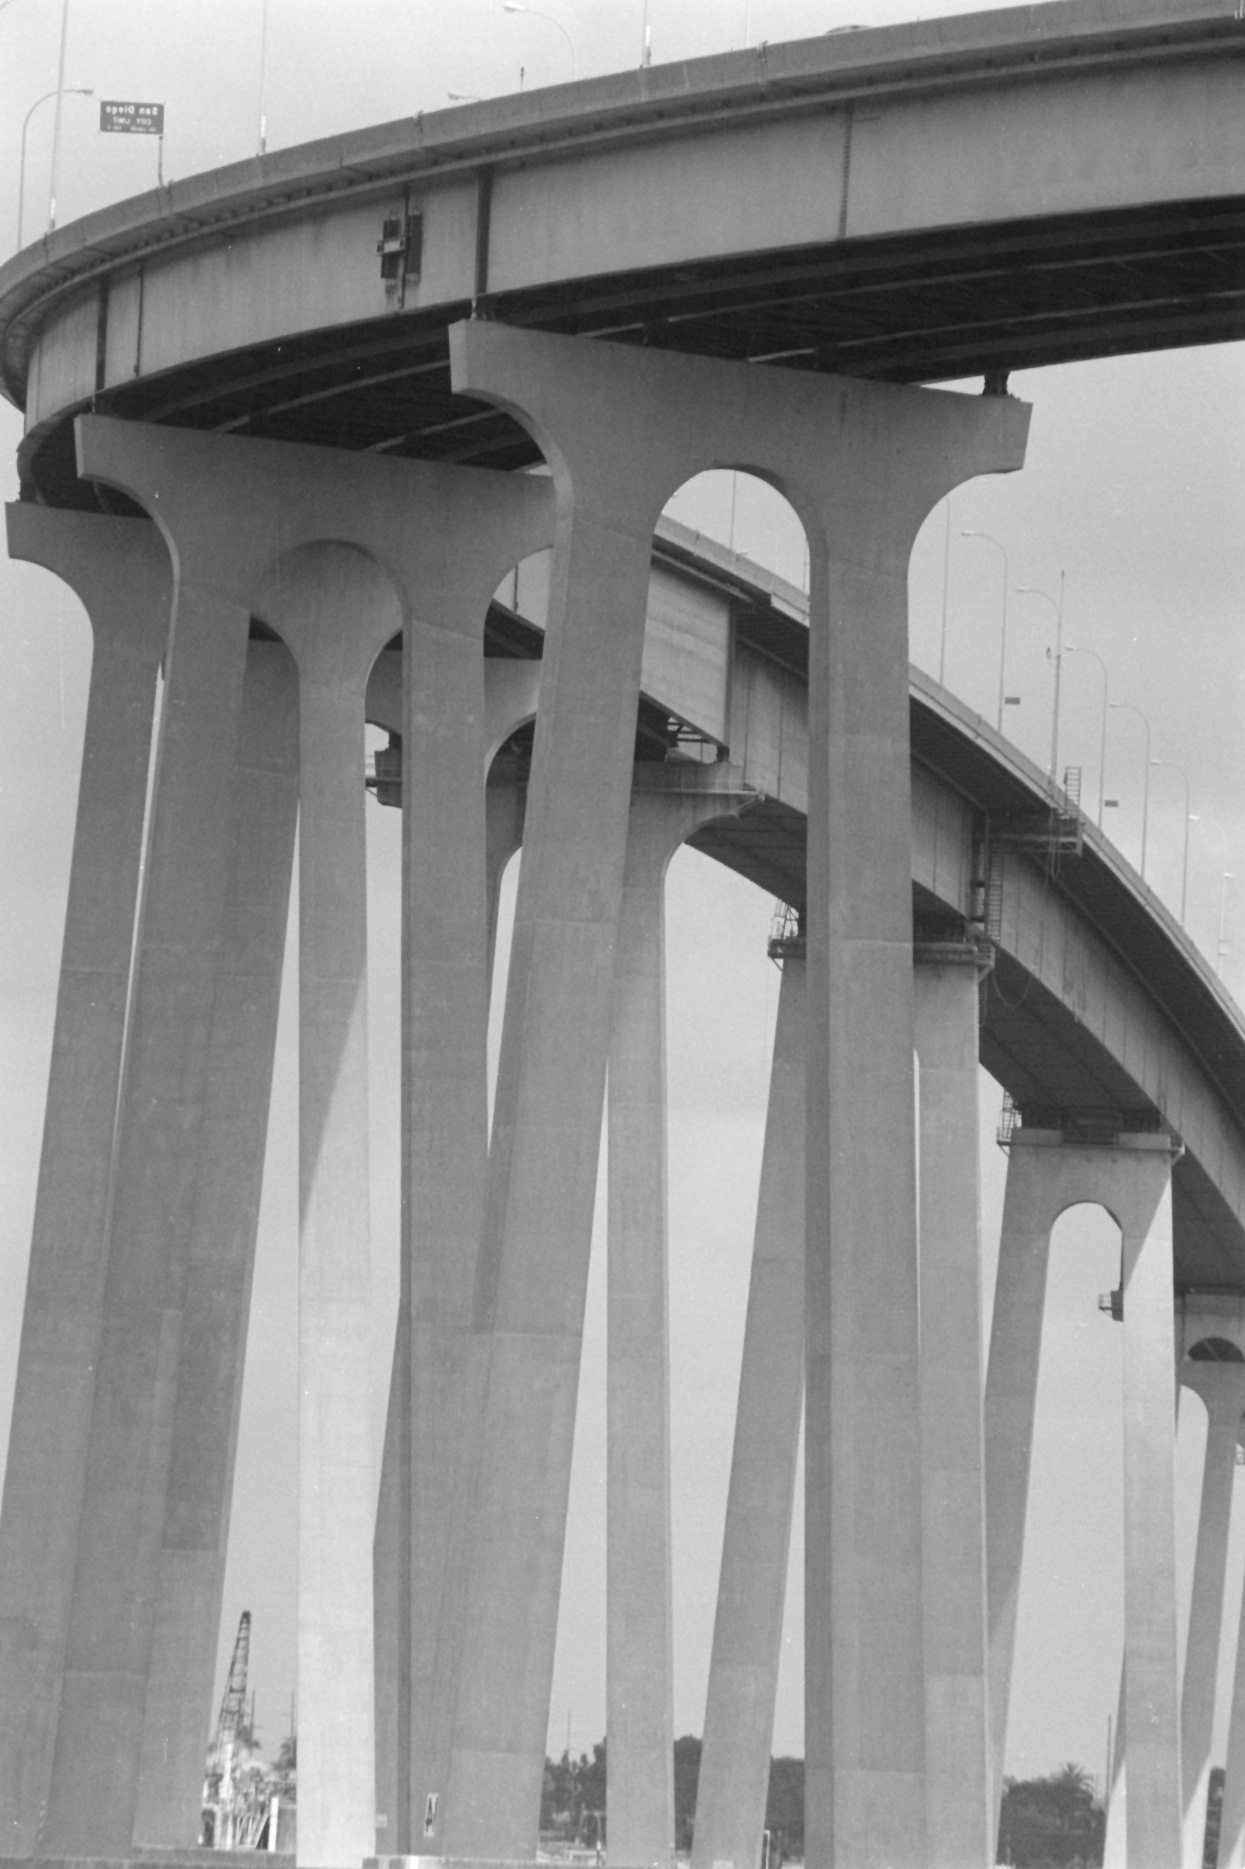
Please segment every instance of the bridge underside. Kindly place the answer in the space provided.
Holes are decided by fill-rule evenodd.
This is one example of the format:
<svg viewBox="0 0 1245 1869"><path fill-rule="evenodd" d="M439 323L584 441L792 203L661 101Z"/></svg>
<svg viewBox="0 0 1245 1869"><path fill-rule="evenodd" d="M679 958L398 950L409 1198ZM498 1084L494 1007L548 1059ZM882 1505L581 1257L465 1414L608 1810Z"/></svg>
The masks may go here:
<svg viewBox="0 0 1245 1869"><path fill-rule="evenodd" d="M906 383L931 382L1245 337L1245 201L1218 199L868 239L663 267L481 297L488 315L514 325L721 358ZM97 409L129 419L511 470L540 459L530 436L505 413L451 392L446 329L472 309L466 301L251 347L102 392ZM124 510L122 495L95 493L77 479L68 418L27 442L22 469L28 492L53 505Z"/></svg>

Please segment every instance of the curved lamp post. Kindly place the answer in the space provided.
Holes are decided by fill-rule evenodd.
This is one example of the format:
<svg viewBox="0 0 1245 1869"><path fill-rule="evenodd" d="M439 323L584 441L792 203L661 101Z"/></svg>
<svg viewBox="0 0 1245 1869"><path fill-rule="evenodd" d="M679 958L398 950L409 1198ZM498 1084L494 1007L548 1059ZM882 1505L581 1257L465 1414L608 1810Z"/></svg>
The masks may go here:
<svg viewBox="0 0 1245 1869"><path fill-rule="evenodd" d="M21 250L23 233L25 176L26 164L27 132L31 117L42 104L65 95L93 95L93 87L62 86L53 89L37 98L26 113L21 132L18 188L17 249Z"/></svg>
<svg viewBox="0 0 1245 1869"><path fill-rule="evenodd" d="M1220 893L1215 968L1216 976L1220 978L1224 949L1224 928L1226 912L1227 884L1234 878L1226 869L1227 857L1227 837L1221 826L1213 820L1203 818L1198 814L1190 814L1190 822L1198 822L1205 829L1214 833L1219 838L1221 868L1220 873Z"/></svg>
<svg viewBox="0 0 1245 1869"><path fill-rule="evenodd" d="M536 8L523 3L523 0L502 0L503 10L510 13L522 13L541 18L561 32L567 42L571 59L572 80L577 81L577 63L575 43L568 29L554 17Z"/></svg>
<svg viewBox="0 0 1245 1869"><path fill-rule="evenodd" d="M1189 840L1188 830L1191 817L1189 780L1184 770L1173 762L1151 758L1150 765L1156 767L1165 767L1174 771L1182 778L1185 790L1185 813L1180 920L1180 925L1184 929L1187 899L1188 853Z"/></svg>

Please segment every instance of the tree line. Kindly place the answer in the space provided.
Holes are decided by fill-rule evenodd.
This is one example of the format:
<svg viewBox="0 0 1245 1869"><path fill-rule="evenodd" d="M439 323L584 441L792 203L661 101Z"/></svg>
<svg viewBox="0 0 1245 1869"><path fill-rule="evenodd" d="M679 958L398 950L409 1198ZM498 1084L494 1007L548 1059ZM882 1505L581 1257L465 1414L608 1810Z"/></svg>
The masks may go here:
<svg viewBox="0 0 1245 1869"><path fill-rule="evenodd" d="M608 1842L607 1791L607 1746L604 1740L593 1745L591 1758L585 1752L575 1759L565 1752L560 1760L545 1759L540 1830L544 1839L590 1850ZM765 1827L770 1833L769 1869L776 1869L785 1861L802 1861L804 1849L804 1760L794 1758L771 1759ZM691 1849L702 1745L701 1737L687 1734L674 1741L675 1849L685 1853Z"/></svg>
<svg viewBox="0 0 1245 1869"><path fill-rule="evenodd" d="M1006 1778L1001 1808L997 1861L1017 1869L1101 1869L1105 1831L1105 1810L1095 1797L1092 1780L1081 1766L1069 1762L1050 1775L1024 1780ZM608 1846L607 1747L604 1739L576 1758L565 1752L560 1760L546 1759L540 1827L545 1840L585 1849ZM804 1858L804 1760L779 1756L771 1760L765 1826L770 1835L768 1869ZM674 1741L675 1848L683 1854L691 1849L702 1744L700 1737L688 1734ZM1217 1852L1217 1791L1221 1800L1222 1772L1217 1772L1212 1786L1208 1830L1214 1825L1216 1836L1208 1838L1208 1869L1213 1869Z"/></svg>

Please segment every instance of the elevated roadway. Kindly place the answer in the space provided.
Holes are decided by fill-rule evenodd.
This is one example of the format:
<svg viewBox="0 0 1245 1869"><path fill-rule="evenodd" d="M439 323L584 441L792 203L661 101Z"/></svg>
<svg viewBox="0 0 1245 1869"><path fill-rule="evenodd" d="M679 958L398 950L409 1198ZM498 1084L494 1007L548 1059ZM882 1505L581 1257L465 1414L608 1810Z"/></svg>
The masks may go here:
<svg viewBox="0 0 1245 1869"><path fill-rule="evenodd" d="M94 498L75 481L68 417L85 406L126 417L393 454L512 467L534 459L533 442L505 413L450 394L445 327L472 310L514 324L804 369L912 381L950 379L1120 352L1237 339L1245 329L1245 26L1234 0L1056 0L1053 4L859 31L651 68L419 116L236 164L109 207L40 241L0 269L0 387L28 418L21 473L30 496L70 505Z"/></svg>
<svg viewBox="0 0 1245 1869"><path fill-rule="evenodd" d="M1186 1145L1174 1172L1176 1287L1181 1294L1245 1290L1245 1017L1164 904L1101 832L1068 814L1068 802L1024 755L929 676L912 669L914 915L927 934L973 927L994 944L996 959L981 1005L981 1060L1031 1123L1093 1138L1166 1128ZM700 535L664 520L656 543L637 758L666 759L676 731L705 730L704 753L717 742L758 797L741 815L716 818L688 842L796 908L804 905L807 792L807 635L803 594ZM542 633L531 619L495 605L487 645L494 656L539 656ZM373 685L373 715L385 727L397 721L379 697L396 691L397 674L379 670ZM714 675L729 661L719 715L713 715ZM530 748L530 731L513 742L521 759Z"/></svg>
<svg viewBox="0 0 1245 1869"><path fill-rule="evenodd" d="M39 560L93 585L98 671L139 618L148 635L124 667L138 728L93 698L91 729L112 735L108 784L83 788L78 933L99 947L95 897L118 896L107 949L119 994L80 992L72 941L0 1568L0 1765L22 1789L24 1850L85 1854L193 1832L226 1526L227 1458L204 1504L203 1401L232 1393L244 1332L251 1213L220 1264L215 1212L259 1173L272 1043L261 1018L232 1025L234 972L255 979L275 1022L281 947L253 953L259 928L280 926L296 803L300 812L300 1852L313 1867L358 1860L372 1845L373 1648L397 1658L391 1727L408 1781L383 1844L473 1861L528 1853L546 1730L601 1106L634 1065L621 1214L653 1202L641 1289L662 1304L660 958L616 995L615 939L659 942L661 865L637 883L632 858L678 834L797 906L807 895L808 1009L798 1037L813 1141L778 1182L800 1183L809 1254L790 1342L806 1344L809 1852L918 1864L977 1858L991 1828L1002 1733L988 1731L983 1622L991 1614L989 1700L1006 1710L1008 1587L986 1592L984 1497L998 1527L1024 1530L1017 1430L983 1477L976 1207L978 1055L1010 1093L1024 1120L1010 1166L998 1313L1036 1370L1042 1293L1032 1274L1062 1204L1098 1200L1121 1226L1132 1869L1167 1869L1179 1857L1181 1782L1172 1503L1172 1278L1178 1295L1245 1290L1245 1025L1179 928L1060 793L950 696L906 672L905 569L916 527L946 489L1023 462L1027 410L1004 396L1009 371L1245 334L1245 21L1235 0L1085 1L844 33L516 97L350 134L163 188L45 239L0 270L0 388L25 414L20 516L54 535ZM366 684L388 653L389 723L404 735L404 1259L424 1293L402 1312L392 1418L393 1638L373 1642L361 793ZM487 1102L479 622L505 571L558 540L491 1147ZM815 630L797 595L653 518L680 483L709 467L749 467L786 489L810 539ZM166 688L141 907L117 880L137 869L156 655ZM493 605L487 647L530 664L542 648L519 600ZM654 1837L620 1845L622 1860L659 1860L670 1837L653 1776L642 1786ZM638 1384L620 1435L630 1450L665 1374ZM984 399L894 387L982 376ZM178 1486L195 1477L194 1551L182 1550ZM512 717L507 756L520 774L532 698ZM664 1588L638 1560L626 1571L645 1611ZM443 892L473 878L447 950ZM232 889L235 869L275 903L267 919ZM395 639L405 629L408 677L393 715ZM202 1350L166 1380L165 1340ZM978 1031L981 942L997 954ZM611 1734L615 1844L625 1759ZM642 1672L660 1686L669 1665L653 1648Z"/></svg>

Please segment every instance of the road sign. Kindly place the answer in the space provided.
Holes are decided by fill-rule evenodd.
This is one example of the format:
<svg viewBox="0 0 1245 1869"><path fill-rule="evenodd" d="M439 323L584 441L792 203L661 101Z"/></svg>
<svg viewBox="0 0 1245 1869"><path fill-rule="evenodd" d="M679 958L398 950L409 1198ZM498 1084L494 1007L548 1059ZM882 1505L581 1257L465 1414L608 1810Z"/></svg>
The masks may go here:
<svg viewBox="0 0 1245 1869"><path fill-rule="evenodd" d="M164 136L164 105L160 103L130 102L101 100L99 128L101 132Z"/></svg>

